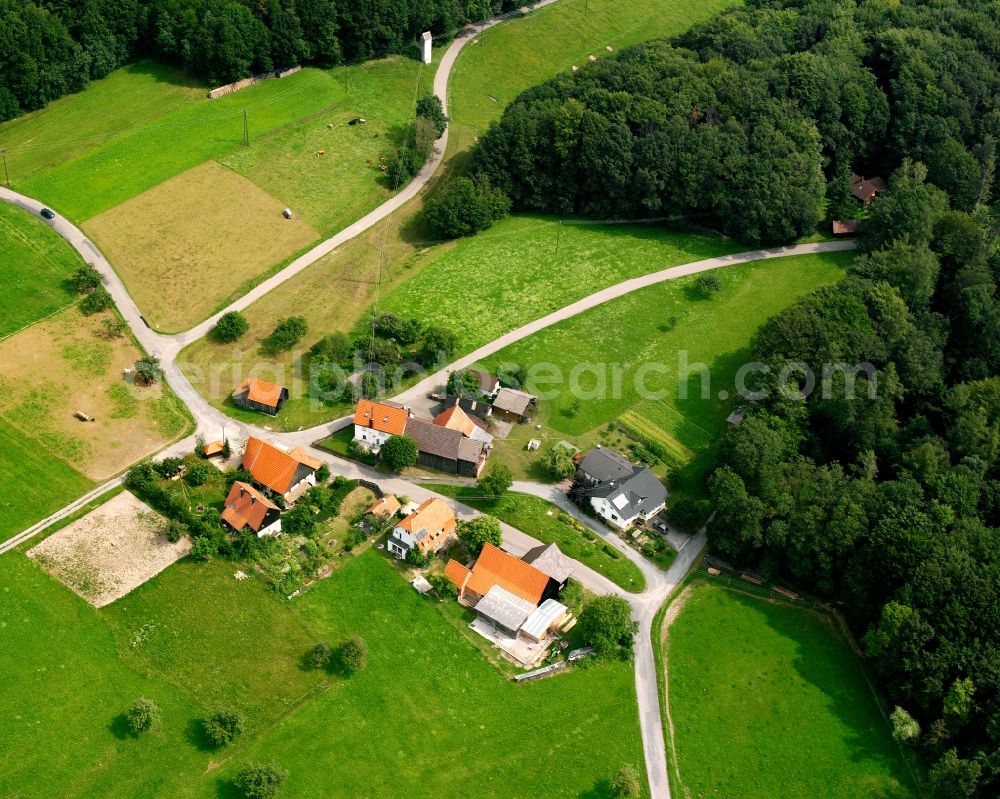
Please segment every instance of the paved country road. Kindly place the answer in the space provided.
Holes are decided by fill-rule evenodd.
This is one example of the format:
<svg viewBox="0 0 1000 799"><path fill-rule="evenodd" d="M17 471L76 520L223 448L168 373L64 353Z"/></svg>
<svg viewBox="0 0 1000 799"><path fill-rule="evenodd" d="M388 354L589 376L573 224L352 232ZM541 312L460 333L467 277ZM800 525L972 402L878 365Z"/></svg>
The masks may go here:
<svg viewBox="0 0 1000 799"><path fill-rule="evenodd" d="M110 263L84 233L61 215L47 223L100 271L104 284L144 350L160 358L167 383L193 415L198 429L214 437L223 426L289 446L308 446L312 455L329 463L330 454L313 448L312 444L351 423L348 417L295 433L275 433L234 421L203 398L177 366L177 357L184 346L208 334L223 312L243 309L329 253L392 214L424 188L442 162L448 139L447 130L430 160L411 183L384 204L314 248L223 310L191 329L176 335L160 335L150 328ZM550 486L518 482L514 489L544 498L573 514L636 563L647 579L643 593L626 595L640 628L636 640L635 673L637 698L648 782L653 799L670 799L658 683L655 667L653 618L705 548L704 532L689 540L667 572L660 569L574 507L563 493ZM468 367L512 343L601 304L657 283L722 267L766 259L854 249L851 241L835 241L745 252L676 266L615 284L496 339L428 377L394 399L410 403L445 382L448 371ZM377 480L385 490L420 500L437 495L415 483L385 475L340 459L330 465L334 474ZM0 544L0 555L82 509L88 503L123 484L120 477L98 487L41 522ZM434 78L434 91L446 106L449 75L462 48L482 31L501 20L494 20L465 30L444 52ZM582 564L576 562L573 576L596 594L623 593L619 587ZM504 545L518 555L540 542L508 525L503 525ZM44 203L0 186L0 198L37 215ZM190 452L194 445L194 436L170 445L159 457ZM471 518L477 512L458 503L455 511L460 518ZM543 0L536 9L558 0Z"/></svg>

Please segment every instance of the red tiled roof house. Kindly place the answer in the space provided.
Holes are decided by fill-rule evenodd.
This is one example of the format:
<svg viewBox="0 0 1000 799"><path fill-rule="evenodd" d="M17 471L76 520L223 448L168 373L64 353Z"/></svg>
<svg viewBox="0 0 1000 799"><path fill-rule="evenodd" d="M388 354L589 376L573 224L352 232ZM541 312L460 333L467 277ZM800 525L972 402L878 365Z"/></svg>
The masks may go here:
<svg viewBox="0 0 1000 799"><path fill-rule="evenodd" d="M279 535L281 531L280 509L264 495L252 486L246 483L235 481L227 498L221 518L234 532L239 533L246 529L253 531L259 537L270 535Z"/></svg>
<svg viewBox="0 0 1000 799"><path fill-rule="evenodd" d="M456 519L452 508L441 499L432 498L425 501L413 512L398 522L387 540L387 550L401 560L412 549L416 548L423 554L430 552L437 552L452 539L456 526Z"/></svg>
<svg viewBox="0 0 1000 799"><path fill-rule="evenodd" d="M292 502L308 489L315 484L315 471L321 467L322 462L309 456L303 448L297 447L290 452L286 452L258 438L250 437L247 442L242 462L243 468L251 474L255 482L282 496L287 502Z"/></svg>
<svg viewBox="0 0 1000 799"><path fill-rule="evenodd" d="M403 435L410 413L400 406L374 402L363 398L358 403L354 417L354 439L370 451L378 452L386 441L393 435Z"/></svg>
<svg viewBox="0 0 1000 799"><path fill-rule="evenodd" d="M232 395L232 402L240 407L250 410L254 410L271 415L276 415L288 398L289 392L285 387L255 378L246 378Z"/></svg>

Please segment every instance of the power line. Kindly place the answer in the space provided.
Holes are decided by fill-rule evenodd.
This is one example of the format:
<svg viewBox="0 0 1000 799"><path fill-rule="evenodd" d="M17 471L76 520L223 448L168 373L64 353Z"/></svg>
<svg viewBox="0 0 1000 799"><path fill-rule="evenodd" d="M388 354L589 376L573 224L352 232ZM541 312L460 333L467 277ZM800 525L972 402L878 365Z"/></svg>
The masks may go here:
<svg viewBox="0 0 1000 799"><path fill-rule="evenodd" d="M373 303L372 308L369 354L369 364L374 360L374 354L376 338L376 324L382 277L383 264L387 266L385 255L385 248L391 219L394 214L390 213L386 215L379 250L377 263ZM396 159L396 168L393 180L393 191L396 192L401 184L404 159L402 155L406 153L409 142L409 137L404 137L401 156ZM416 104L419 97L420 81L424 66L422 62L416 76L413 107L416 108ZM414 142L414 149L416 146L416 128L414 124L413 132Z"/></svg>

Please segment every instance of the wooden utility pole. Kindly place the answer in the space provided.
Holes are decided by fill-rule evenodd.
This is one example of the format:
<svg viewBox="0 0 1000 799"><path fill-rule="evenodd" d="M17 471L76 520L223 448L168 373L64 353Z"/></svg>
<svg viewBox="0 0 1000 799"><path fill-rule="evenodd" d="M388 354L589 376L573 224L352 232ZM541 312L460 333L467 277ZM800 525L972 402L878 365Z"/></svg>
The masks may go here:
<svg viewBox="0 0 1000 799"><path fill-rule="evenodd" d="M246 109L243 109L243 142L244 146L249 146L248 117L248 113Z"/></svg>
<svg viewBox="0 0 1000 799"><path fill-rule="evenodd" d="M557 238L555 252L555 256L553 257L558 257L560 244L562 223L560 218L558 222L557 231Z"/></svg>
<svg viewBox="0 0 1000 799"><path fill-rule="evenodd" d="M7 187L10 188L10 184L9 175L6 158L6 150L0 150L0 156L2 156L3 163L5 176L5 182Z"/></svg>

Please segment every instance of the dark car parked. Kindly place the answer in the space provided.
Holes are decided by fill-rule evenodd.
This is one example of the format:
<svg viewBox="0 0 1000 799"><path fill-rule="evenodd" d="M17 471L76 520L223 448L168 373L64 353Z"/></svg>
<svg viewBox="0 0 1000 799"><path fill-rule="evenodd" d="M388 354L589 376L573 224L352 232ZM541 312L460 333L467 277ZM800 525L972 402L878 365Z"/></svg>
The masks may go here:
<svg viewBox="0 0 1000 799"><path fill-rule="evenodd" d="M55 218L55 213L50 209L44 206L40 211L40 215L47 220L51 220Z"/></svg>

